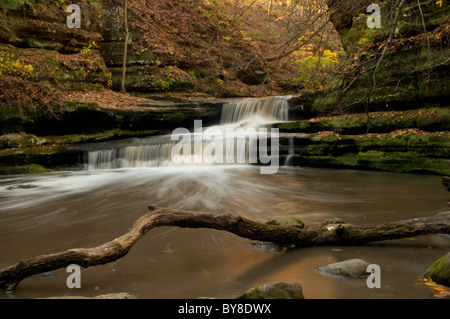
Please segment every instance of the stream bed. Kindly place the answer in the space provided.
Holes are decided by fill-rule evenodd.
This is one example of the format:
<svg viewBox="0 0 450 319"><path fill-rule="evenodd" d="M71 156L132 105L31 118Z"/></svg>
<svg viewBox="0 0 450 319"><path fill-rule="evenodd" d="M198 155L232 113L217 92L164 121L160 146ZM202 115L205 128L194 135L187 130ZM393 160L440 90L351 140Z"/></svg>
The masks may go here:
<svg viewBox="0 0 450 319"><path fill-rule="evenodd" d="M0 269L24 259L72 248L92 247L114 239L127 231L136 219L146 213L149 205L218 213L236 213L263 223L275 215L290 215L301 219L311 228L328 219L338 217L349 223L364 224L393 221L434 215L447 209L448 193L442 188L441 176L293 167L282 166L274 175L261 175L258 167L247 165L213 165L213 166L129 168L56 172L34 175L0 176ZM32 298L70 295L75 296L94 296L107 293L126 292L145 298L196 298L200 296L219 298L233 298L258 285L278 281L297 281L302 285L305 297L309 299L336 298L434 298L430 288L417 282L431 263L448 252L450 247L450 237L443 235L433 235L388 241L359 246L301 248L283 251L253 245L251 241L223 231L204 229L182 229L170 227L162 227L152 230L133 247L126 257L109 264L81 270L81 289L69 289L66 285L67 274L65 269L23 280L12 294L0 294L0 298ZM316 272L317 267L352 258L360 258L381 267L381 288L368 289L365 278L347 279L327 276Z"/></svg>

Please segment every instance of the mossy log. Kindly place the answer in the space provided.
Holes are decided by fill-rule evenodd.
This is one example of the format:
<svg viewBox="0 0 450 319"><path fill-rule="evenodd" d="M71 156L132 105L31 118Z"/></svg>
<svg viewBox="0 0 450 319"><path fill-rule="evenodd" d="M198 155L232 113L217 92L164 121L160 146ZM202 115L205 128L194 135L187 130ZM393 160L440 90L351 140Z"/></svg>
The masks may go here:
<svg viewBox="0 0 450 319"><path fill-rule="evenodd" d="M153 228L164 226L170 226L184 228L206 228L227 231L242 237L253 240L272 242L282 245L293 245L298 247L334 245L358 245L372 242L439 233L450 234L450 216L439 216L418 218L396 222L360 226L354 225L335 225L317 228L310 230L289 226L280 226L264 224L233 214L216 214L178 210L154 206L150 206L148 213L137 220L127 233L111 241L96 247L88 248L70 249L62 252L40 256L24 260L0 271L0 287L9 292L13 291L22 280L30 276L66 267L72 264L76 264L85 268L115 261L125 256L137 241Z"/></svg>

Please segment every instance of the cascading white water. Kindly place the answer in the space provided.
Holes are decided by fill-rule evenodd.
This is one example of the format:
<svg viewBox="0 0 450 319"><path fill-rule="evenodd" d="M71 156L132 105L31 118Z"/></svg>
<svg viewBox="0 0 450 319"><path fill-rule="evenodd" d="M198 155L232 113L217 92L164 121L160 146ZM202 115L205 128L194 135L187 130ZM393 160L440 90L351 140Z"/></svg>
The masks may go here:
<svg viewBox="0 0 450 319"><path fill-rule="evenodd" d="M89 151L87 157L87 169L109 169L133 167L153 167L164 166L169 159L170 143L165 144L145 145L122 147L124 148L115 148L107 150Z"/></svg>
<svg viewBox="0 0 450 319"><path fill-rule="evenodd" d="M220 139L212 137L208 144L191 134L188 148L193 150L192 159L184 157L181 161L185 163L210 163L218 158L214 156L205 156L202 151L207 147L212 148L216 152L224 152L223 164L238 164L249 163L250 147L248 131L236 130L232 135L225 135L226 130L232 128L241 128L245 123L246 128L256 128L260 125L272 122L288 121L288 97L272 97L260 99L251 98L227 102L222 106L221 125L214 127L215 133L209 133L210 129L203 130L203 137L210 135L217 137L218 131L224 133ZM175 144L168 136L165 142L154 143L151 139L146 139L142 145L123 146L117 147L112 146L108 149L89 151L86 157L86 168L90 170L99 169L133 168L142 167L152 167L167 166L175 164L171 157L171 151Z"/></svg>
<svg viewBox="0 0 450 319"><path fill-rule="evenodd" d="M289 144L288 155L286 159L285 166L287 166L291 165L292 158L294 155L294 139L295 138L291 137L289 139Z"/></svg>
<svg viewBox="0 0 450 319"><path fill-rule="evenodd" d="M270 97L272 98L260 99L249 98L225 103L222 110L221 120L221 124L238 123L247 120L254 120L258 122L288 121L288 112L289 108L287 99L290 97Z"/></svg>

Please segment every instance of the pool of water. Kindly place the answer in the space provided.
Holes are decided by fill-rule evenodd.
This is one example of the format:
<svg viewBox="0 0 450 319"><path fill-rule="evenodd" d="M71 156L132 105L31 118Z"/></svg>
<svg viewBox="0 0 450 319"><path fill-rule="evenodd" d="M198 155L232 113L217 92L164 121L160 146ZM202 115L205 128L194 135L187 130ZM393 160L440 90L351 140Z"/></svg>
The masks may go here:
<svg viewBox="0 0 450 319"><path fill-rule="evenodd" d="M275 215L289 215L300 218L311 228L327 219L338 217L350 223L361 224L394 221L434 215L447 209L448 193L442 188L440 176L305 168L283 167L275 175L261 175L258 166L216 166L166 167L60 172L37 175L0 176L0 268L4 268L22 259L72 248L93 247L116 238L126 232L136 219L146 213L149 205L219 213L236 213L263 223ZM202 296L221 298L233 298L260 284L278 281L297 281L302 285L305 297L310 299L333 298L434 298L432 289L417 282L430 264L450 250L450 237L443 235L433 235L375 243L362 246L322 247L301 248L285 251L272 250L252 245L251 241L226 232L207 229L182 229L171 227L163 227L152 230L133 247L128 255L116 262L81 270L81 289L69 289L66 285L68 274L64 268L45 276L36 276L23 280L12 294L0 294L0 298L30 298L72 295L94 296L107 293L126 292L145 298L195 298ZM381 266L381 289L368 289L365 279L346 279L327 276L316 272L317 267L351 258L360 258Z"/></svg>

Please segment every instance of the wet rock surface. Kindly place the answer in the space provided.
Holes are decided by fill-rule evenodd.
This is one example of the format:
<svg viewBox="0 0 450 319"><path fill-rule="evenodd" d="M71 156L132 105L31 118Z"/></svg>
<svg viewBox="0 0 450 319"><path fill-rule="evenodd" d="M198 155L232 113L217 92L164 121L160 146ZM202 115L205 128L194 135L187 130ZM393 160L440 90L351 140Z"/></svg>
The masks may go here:
<svg viewBox="0 0 450 319"><path fill-rule="evenodd" d="M323 266L317 268L317 271L324 274L351 278L355 278L364 277L368 275L367 268L370 264L366 261L361 259L352 259L343 261Z"/></svg>
<svg viewBox="0 0 450 319"><path fill-rule="evenodd" d="M261 285L249 290L245 293L236 299L304 299L302 287L299 283L295 282L277 282Z"/></svg>
<svg viewBox="0 0 450 319"><path fill-rule="evenodd" d="M429 278L437 283L445 286L450 287L450 252L434 262L427 270L424 275L424 278Z"/></svg>

